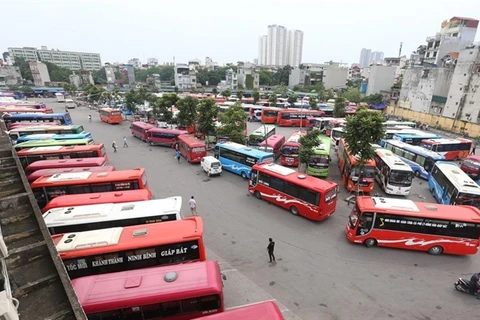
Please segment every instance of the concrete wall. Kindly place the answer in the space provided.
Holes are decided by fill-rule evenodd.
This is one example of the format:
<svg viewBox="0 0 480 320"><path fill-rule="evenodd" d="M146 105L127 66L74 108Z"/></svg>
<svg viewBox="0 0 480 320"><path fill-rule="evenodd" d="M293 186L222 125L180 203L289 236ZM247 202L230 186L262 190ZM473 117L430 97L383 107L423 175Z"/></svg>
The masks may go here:
<svg viewBox="0 0 480 320"><path fill-rule="evenodd" d="M4 79L4 81L0 81L0 85L14 85L21 84L22 82L22 78L19 67L11 66L2 66L4 67L0 67L0 78Z"/></svg>
<svg viewBox="0 0 480 320"><path fill-rule="evenodd" d="M290 71L288 87L292 88L293 87L297 85L303 86L305 82L305 74L306 74L305 70L299 69L300 68L296 68Z"/></svg>
<svg viewBox="0 0 480 320"><path fill-rule="evenodd" d="M366 94L369 95L379 93L383 90L390 90L394 83L395 77L396 67L382 66L370 66L370 72L368 80L368 85Z"/></svg>
<svg viewBox="0 0 480 320"><path fill-rule="evenodd" d="M348 69L346 68L341 68L334 66L327 66L325 68L323 80L324 86L326 90L341 87L345 87L348 75Z"/></svg>

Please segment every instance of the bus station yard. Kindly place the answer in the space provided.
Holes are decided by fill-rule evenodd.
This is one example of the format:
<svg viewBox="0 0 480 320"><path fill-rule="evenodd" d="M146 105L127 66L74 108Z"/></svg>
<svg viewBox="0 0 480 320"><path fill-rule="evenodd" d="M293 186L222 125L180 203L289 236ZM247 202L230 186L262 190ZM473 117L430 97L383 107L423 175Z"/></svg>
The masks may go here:
<svg viewBox="0 0 480 320"><path fill-rule="evenodd" d="M184 158L177 163L174 150L167 147L151 146L131 136L128 120L117 126L101 122L97 113L83 107L69 111L74 123L83 125L97 143L105 143L110 161L118 170L141 167L146 169L149 187L156 199L179 195L186 200L195 195L198 211L204 222L208 259L218 260L226 277L224 292L226 309L268 300L275 300L287 319L321 320L340 319L472 319L478 316L478 300L455 291L452 284L461 276L466 277L477 271L480 261L478 256L429 255L425 252L384 248L370 248L348 242L345 233L347 218L354 206L345 200L354 193L347 191L341 182L336 156L332 147L328 180L338 183L340 189L335 213L322 222L314 222L292 214L286 210L256 198L248 192L248 181L235 174L224 172L219 177L208 177L199 165L187 163ZM428 188L427 181L415 177L409 196L400 198L416 201L436 203ZM276 263L268 263L267 245L269 236L275 240ZM60 113L64 106L45 98L46 106ZM288 137L295 128L276 127L276 133ZM248 123L248 133L259 127L261 123ZM376 183L373 195L386 196ZM189 216L188 206L185 201L183 208L184 215ZM119 147L116 154L111 147L114 140ZM122 148L123 137L127 137L128 148ZM90 113L94 121L87 121Z"/></svg>

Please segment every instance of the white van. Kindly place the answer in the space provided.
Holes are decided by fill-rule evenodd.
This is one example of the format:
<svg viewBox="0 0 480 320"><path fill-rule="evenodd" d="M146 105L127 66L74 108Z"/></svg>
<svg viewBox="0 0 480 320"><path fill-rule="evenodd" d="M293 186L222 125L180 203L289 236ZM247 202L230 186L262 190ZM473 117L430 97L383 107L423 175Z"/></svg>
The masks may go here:
<svg viewBox="0 0 480 320"><path fill-rule="evenodd" d="M220 175L222 171L222 166L219 160L212 156L204 156L201 161L201 165L202 169L206 172L208 176L215 175Z"/></svg>
<svg viewBox="0 0 480 320"><path fill-rule="evenodd" d="M71 99L65 99L65 107L68 109L75 109L76 105L74 101Z"/></svg>

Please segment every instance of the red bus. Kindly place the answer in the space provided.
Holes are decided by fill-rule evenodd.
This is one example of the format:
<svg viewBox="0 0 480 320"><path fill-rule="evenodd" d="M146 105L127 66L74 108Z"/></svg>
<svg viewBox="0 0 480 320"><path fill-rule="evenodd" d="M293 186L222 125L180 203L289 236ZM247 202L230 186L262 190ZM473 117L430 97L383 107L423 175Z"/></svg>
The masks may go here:
<svg viewBox="0 0 480 320"><path fill-rule="evenodd" d="M91 205L109 203L120 203L142 201L152 200L152 192L148 189L139 189L137 190L130 190L109 192L95 193L79 194L59 196L52 199L42 210L42 214L54 208L82 206L86 204Z"/></svg>
<svg viewBox="0 0 480 320"><path fill-rule="evenodd" d="M38 170L27 176L27 178L30 184L39 178L43 176L50 176L56 174L68 173L75 172L106 172L115 171L115 167L111 166L97 166L93 167L80 167L66 168L44 169Z"/></svg>
<svg viewBox="0 0 480 320"><path fill-rule="evenodd" d="M144 269L89 276L72 280L72 284L84 311L89 319L129 319L146 320L157 319L186 320L206 315L219 313L224 311L223 284L219 266L216 261L205 261L171 266L163 266Z"/></svg>
<svg viewBox="0 0 480 320"><path fill-rule="evenodd" d="M47 108L45 104L40 102L28 102L8 101L0 101L0 107L17 107L31 109L45 109Z"/></svg>
<svg viewBox="0 0 480 320"><path fill-rule="evenodd" d="M203 241L203 222L201 217L188 217L181 220L148 224L135 226L121 227L72 233L60 234L52 236L53 241L71 279L92 275L110 273L166 265L170 265L198 261L206 261L205 247Z"/></svg>
<svg viewBox="0 0 480 320"><path fill-rule="evenodd" d="M476 182L477 182L477 184L480 179L480 155L471 155L463 161L460 168L463 171Z"/></svg>
<svg viewBox="0 0 480 320"><path fill-rule="evenodd" d="M188 134L188 132L184 130L167 129L159 128L154 128L147 131L147 141L152 145L157 145L166 146L174 148L178 140L178 136L185 134Z"/></svg>
<svg viewBox="0 0 480 320"><path fill-rule="evenodd" d="M251 171L248 191L258 199L262 199L275 204L289 211L295 215L300 215L312 220L321 221L327 218L335 212L337 200L338 186L335 182L323 180L300 173L293 169L285 167L272 163L261 163L253 166Z"/></svg>
<svg viewBox="0 0 480 320"><path fill-rule="evenodd" d="M73 146L60 146L38 147L21 150L17 152L17 155L25 169L30 164L36 161L43 160L65 159L80 158L95 158L102 157L106 158L106 151L103 144L91 144L93 145Z"/></svg>
<svg viewBox="0 0 480 320"><path fill-rule="evenodd" d="M261 111L261 122L264 124L275 124L277 121L279 111L283 109L282 108L272 107L263 107Z"/></svg>
<svg viewBox="0 0 480 320"><path fill-rule="evenodd" d="M154 129L155 127L154 125L143 122L132 122L130 126L130 128L132 135L138 138L143 141L147 141L147 133L150 129Z"/></svg>
<svg viewBox="0 0 480 320"><path fill-rule="evenodd" d="M334 120L330 120L325 126L325 135L330 136L333 128L342 127L344 127L346 124L346 120L344 119L336 119Z"/></svg>
<svg viewBox="0 0 480 320"><path fill-rule="evenodd" d="M186 134L178 136L178 142L179 150L183 157L190 163L197 163L201 162L202 158L206 156L207 154L205 143L199 140L192 135L184 135Z"/></svg>
<svg viewBox="0 0 480 320"><path fill-rule="evenodd" d="M299 139L307 134L307 130L298 130L293 132L286 142L284 144L282 148L281 155L281 165L286 166L297 167L299 164L299 152L300 144Z"/></svg>
<svg viewBox="0 0 480 320"><path fill-rule="evenodd" d="M472 141L467 139L460 138L454 139L450 139L443 138L439 139L426 139L422 140L420 146L424 148L438 153L445 156L446 160L452 161L456 161L467 158L471 152L472 146Z"/></svg>
<svg viewBox="0 0 480 320"><path fill-rule="evenodd" d="M107 108L100 108L99 111L101 121L111 124L121 124L123 121L123 116L121 111L117 109Z"/></svg>
<svg viewBox="0 0 480 320"><path fill-rule="evenodd" d="M356 200L356 204L349 216L346 228L347 240L356 243L361 243L368 247L379 246L424 251L434 255L443 253L461 255L476 254L480 245L480 210L472 206L457 205L453 211L452 206L434 203L414 202L410 200L389 198L359 196Z"/></svg>
<svg viewBox="0 0 480 320"><path fill-rule="evenodd" d="M297 109L282 109L278 112L277 123L278 126L289 127L308 127L308 119L306 118L313 117L324 117L326 112L319 110Z"/></svg>
<svg viewBox="0 0 480 320"><path fill-rule="evenodd" d="M373 159L368 160L363 166L362 168L359 167L357 158L349 153L348 146L344 139L339 139L337 151L338 164L343 183L348 191L357 191L357 187L360 192L372 192L375 184L375 171L376 165Z"/></svg>
<svg viewBox="0 0 480 320"><path fill-rule="evenodd" d="M44 169L49 169L81 167L95 167L104 166L108 165L108 159L105 157L93 157L91 158L62 159L48 160L42 160L36 161L28 165L25 169L25 174L28 176L32 174L33 172Z"/></svg>
<svg viewBox="0 0 480 320"><path fill-rule="evenodd" d="M30 113L39 113L52 114L53 110L49 108L50 109L35 109L23 107L19 107L15 106L14 107L4 106L0 106L0 113L7 114Z"/></svg>
<svg viewBox="0 0 480 320"><path fill-rule="evenodd" d="M201 318L196 318L192 320L202 319L203 320L245 320L249 319L262 320L285 320L280 310L276 304L272 301L267 301L243 307L236 308L225 312L206 316Z"/></svg>
<svg viewBox="0 0 480 320"><path fill-rule="evenodd" d="M53 122L43 122L45 123L40 122L36 123L26 122L15 122L17 123L12 123L9 127L9 131L12 131L16 129L28 128L32 127L33 128L37 127L40 128L49 128L62 126L57 123Z"/></svg>
<svg viewBox="0 0 480 320"><path fill-rule="evenodd" d="M31 188L36 199L40 209L44 208L50 200L60 195L92 193L144 189L148 189L146 173L144 168L137 168L129 170L120 170L116 171L95 173L89 172L80 172L57 174L49 176L44 176L36 180L31 184Z"/></svg>
<svg viewBox="0 0 480 320"><path fill-rule="evenodd" d="M276 159L277 158L282 154L282 148L285 142L285 136L281 135L273 135L268 138L259 144L258 149L269 153L274 153Z"/></svg>

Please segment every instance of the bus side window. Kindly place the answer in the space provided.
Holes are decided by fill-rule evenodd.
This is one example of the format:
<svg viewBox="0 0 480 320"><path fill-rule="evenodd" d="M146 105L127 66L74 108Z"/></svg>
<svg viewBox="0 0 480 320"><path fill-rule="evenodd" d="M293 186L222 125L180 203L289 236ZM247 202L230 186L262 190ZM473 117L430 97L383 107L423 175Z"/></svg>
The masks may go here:
<svg viewBox="0 0 480 320"><path fill-rule="evenodd" d="M257 182L257 178L258 176L257 171L253 170L251 171L250 182L250 186L254 187L255 185L256 187Z"/></svg>

